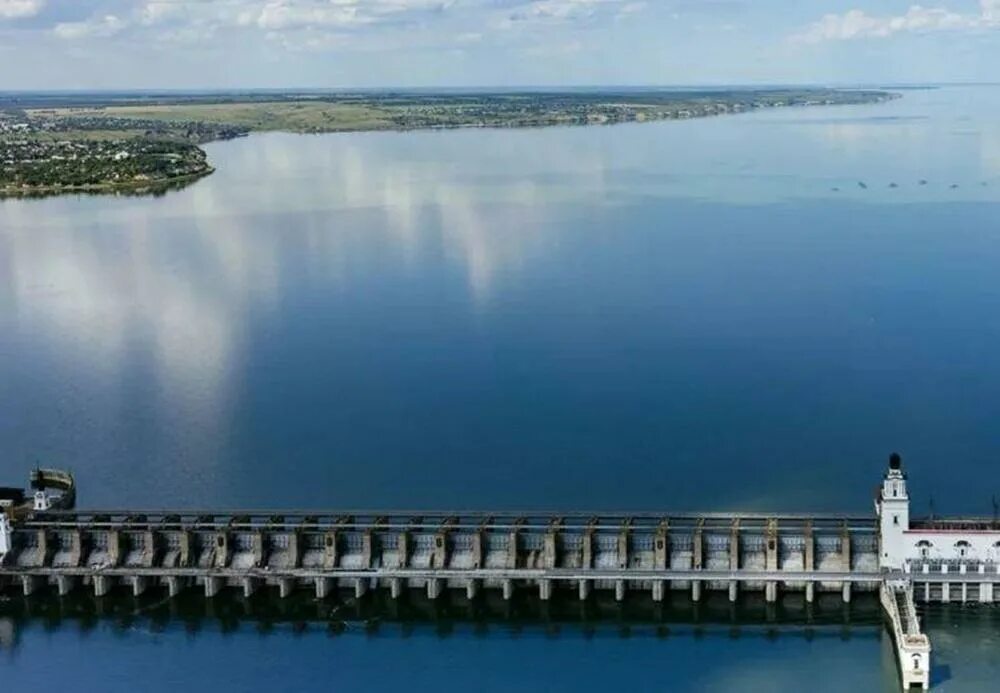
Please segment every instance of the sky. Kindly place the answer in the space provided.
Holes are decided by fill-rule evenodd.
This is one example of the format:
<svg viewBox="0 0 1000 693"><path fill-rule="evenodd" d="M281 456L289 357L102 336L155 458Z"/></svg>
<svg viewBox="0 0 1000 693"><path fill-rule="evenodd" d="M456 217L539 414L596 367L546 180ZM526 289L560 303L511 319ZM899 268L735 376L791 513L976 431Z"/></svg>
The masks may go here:
<svg viewBox="0 0 1000 693"><path fill-rule="evenodd" d="M800 84L883 84L1000 81L1000 0L929 0L923 5L887 0L0 0L0 89L284 88Z"/></svg>

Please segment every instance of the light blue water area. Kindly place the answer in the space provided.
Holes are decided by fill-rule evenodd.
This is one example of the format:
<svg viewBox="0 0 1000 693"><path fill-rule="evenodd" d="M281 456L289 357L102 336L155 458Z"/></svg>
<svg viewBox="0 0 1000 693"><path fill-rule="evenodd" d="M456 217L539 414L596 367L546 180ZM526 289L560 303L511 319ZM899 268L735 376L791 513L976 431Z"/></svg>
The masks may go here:
<svg viewBox="0 0 1000 693"><path fill-rule="evenodd" d="M1000 89L968 87L906 92L903 99L873 106L775 110L733 117L608 127L293 136L273 133L208 146L217 173L182 191L157 198L76 197L0 202L0 483L18 483L36 461L74 469L84 507L431 507L438 508L867 510L887 453L899 449L910 473L916 512L991 513L990 496L1000 492L998 406L1000 365ZM270 662L320 662L344 681L426 681L500 687L505 666L531 666L542 689L560 690L573 662L595 686L617 671L637 688L664 689L667 669L686 672L671 690L725 690L772 680L785 690L874 690L886 681L880 641L631 639L427 637L216 636L206 629L193 640L169 629L155 637L98 628L82 638L67 624L48 631L29 625L4 658L4 674L26 682L54 657L95 673L103 661L125 684L157 666L184 686L220 676L207 663L225 658L233 691ZM954 647L948 690L981 690L993 666ZM195 666L169 668L159 660L190 660Z"/></svg>

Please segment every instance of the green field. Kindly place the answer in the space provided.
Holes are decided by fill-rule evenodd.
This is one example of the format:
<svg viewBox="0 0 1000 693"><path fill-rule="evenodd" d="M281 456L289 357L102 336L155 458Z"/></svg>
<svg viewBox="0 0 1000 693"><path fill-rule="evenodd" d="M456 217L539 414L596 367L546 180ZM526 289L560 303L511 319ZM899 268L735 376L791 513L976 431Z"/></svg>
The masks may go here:
<svg viewBox="0 0 1000 693"><path fill-rule="evenodd" d="M28 110L28 114L33 117L91 118L108 117L171 122L197 122L229 125L256 131L328 132L389 129L395 126L388 111L365 105L322 102L252 102L243 103L151 105L147 106L113 106L97 108L51 109Z"/></svg>

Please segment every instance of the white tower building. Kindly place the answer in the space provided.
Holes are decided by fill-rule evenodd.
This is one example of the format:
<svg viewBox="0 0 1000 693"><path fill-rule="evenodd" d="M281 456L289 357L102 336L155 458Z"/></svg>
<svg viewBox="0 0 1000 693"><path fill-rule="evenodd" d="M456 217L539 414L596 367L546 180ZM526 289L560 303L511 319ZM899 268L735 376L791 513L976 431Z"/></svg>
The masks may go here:
<svg viewBox="0 0 1000 693"><path fill-rule="evenodd" d="M890 457L888 470L884 478L876 504L876 509L880 525L880 549L879 564L881 569L902 570L908 553L908 546L905 535L910 529L909 499L905 475L902 470L901 457L894 452Z"/></svg>

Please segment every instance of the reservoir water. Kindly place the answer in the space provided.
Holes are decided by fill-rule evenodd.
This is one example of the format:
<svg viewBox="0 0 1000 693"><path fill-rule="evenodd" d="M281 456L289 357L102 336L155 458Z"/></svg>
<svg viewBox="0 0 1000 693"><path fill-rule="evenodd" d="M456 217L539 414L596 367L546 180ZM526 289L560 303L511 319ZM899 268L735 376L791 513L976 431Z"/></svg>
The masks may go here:
<svg viewBox="0 0 1000 693"><path fill-rule="evenodd" d="M162 198L79 197L0 201L0 483L20 483L36 460L76 472L82 506L329 508L341 507L519 509L867 511L887 453L898 448L907 462L916 512L992 513L991 496L1000 492L1000 120L1000 87L907 90L899 101L869 106L775 110L721 118L607 127L323 135L268 134L207 146L216 174ZM143 606L106 618L26 614L10 600L0 603L0 679L16 688L101 681L93 690L284 690L509 689L757 690L895 690L897 680L886 637L878 624L782 626L676 625L666 638L655 626L625 621L553 628L513 619L488 628L441 620L371 628L372 619L350 620L339 634L291 618L266 627L213 617L158 619ZM939 691L979 691L997 681L1000 620L993 611L949 608L927 614Z"/></svg>

